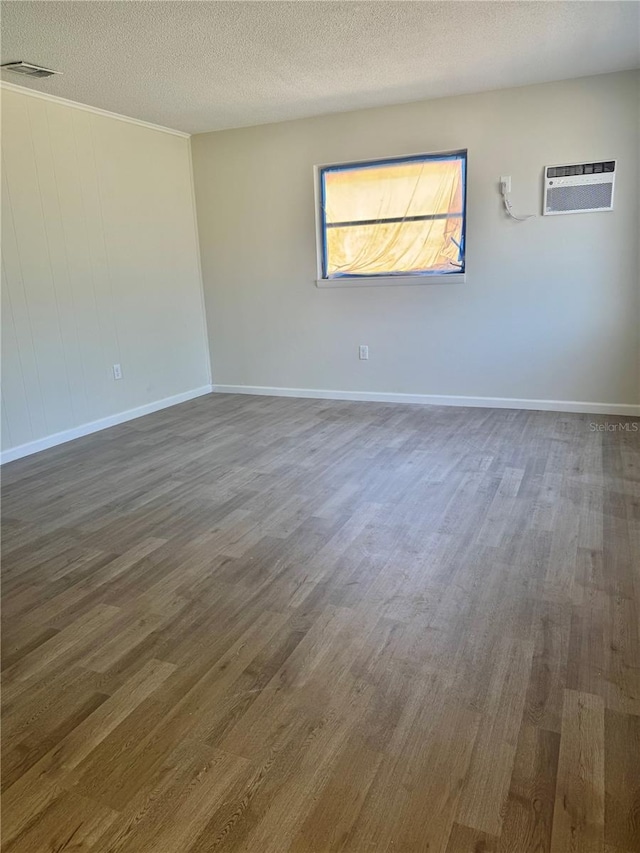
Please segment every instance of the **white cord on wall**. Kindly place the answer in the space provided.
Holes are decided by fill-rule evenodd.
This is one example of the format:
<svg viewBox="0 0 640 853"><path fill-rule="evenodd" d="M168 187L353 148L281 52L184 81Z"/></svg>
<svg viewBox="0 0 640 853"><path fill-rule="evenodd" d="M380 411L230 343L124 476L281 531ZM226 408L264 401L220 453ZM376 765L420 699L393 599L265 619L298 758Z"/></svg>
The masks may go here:
<svg viewBox="0 0 640 853"><path fill-rule="evenodd" d="M500 184L500 190L505 211L509 217L516 221L522 222L535 217L535 214L520 216L514 214L511 202L508 195L510 188L510 179L506 180L501 177Z"/></svg>

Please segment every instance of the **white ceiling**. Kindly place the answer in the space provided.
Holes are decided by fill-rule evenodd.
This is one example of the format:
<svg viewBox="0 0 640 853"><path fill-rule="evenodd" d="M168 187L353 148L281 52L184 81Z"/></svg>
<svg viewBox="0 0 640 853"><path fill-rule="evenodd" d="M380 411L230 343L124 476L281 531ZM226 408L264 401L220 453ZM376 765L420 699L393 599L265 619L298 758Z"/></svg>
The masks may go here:
<svg viewBox="0 0 640 853"><path fill-rule="evenodd" d="M640 65L640 2L575 2L406 2L304 2L245 2L188 0L184 2L37 2L12 0L2 3L2 62L22 60L64 71L63 76L32 82L3 71L5 80L107 110L191 133L264 123L347 110L629 69Z"/></svg>

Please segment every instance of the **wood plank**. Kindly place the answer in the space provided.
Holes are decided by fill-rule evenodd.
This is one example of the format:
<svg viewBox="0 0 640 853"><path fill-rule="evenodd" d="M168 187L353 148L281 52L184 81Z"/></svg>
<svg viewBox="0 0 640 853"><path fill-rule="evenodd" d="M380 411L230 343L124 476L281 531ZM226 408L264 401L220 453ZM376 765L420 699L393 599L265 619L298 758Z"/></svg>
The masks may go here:
<svg viewBox="0 0 640 853"><path fill-rule="evenodd" d="M550 849L555 796L560 735L525 724L521 728L502 830L496 853L547 853Z"/></svg>
<svg viewBox="0 0 640 853"><path fill-rule="evenodd" d="M474 751L469 773L466 778L457 817L459 823L495 836L500 834L516 753L518 735L521 724L533 652L533 644L507 640L498 647L486 705Z"/></svg>
<svg viewBox="0 0 640 853"><path fill-rule="evenodd" d="M630 850L640 849L640 717L633 715L623 714L607 709L605 713L605 840L609 845Z"/></svg>
<svg viewBox="0 0 640 853"><path fill-rule="evenodd" d="M551 849L552 853L602 853L604 846L605 801L604 724L604 702L601 697L566 689L564 699Z"/></svg>

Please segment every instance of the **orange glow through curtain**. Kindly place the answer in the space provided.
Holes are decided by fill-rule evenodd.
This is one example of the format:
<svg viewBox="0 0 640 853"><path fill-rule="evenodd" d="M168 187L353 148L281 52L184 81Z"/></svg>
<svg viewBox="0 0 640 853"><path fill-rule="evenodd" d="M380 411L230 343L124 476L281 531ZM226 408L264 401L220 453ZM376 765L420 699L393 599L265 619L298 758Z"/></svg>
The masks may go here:
<svg viewBox="0 0 640 853"><path fill-rule="evenodd" d="M408 161L324 172L325 223L326 227L326 275L330 277L435 271L454 271L459 268L460 249L463 225L463 160L457 159Z"/></svg>

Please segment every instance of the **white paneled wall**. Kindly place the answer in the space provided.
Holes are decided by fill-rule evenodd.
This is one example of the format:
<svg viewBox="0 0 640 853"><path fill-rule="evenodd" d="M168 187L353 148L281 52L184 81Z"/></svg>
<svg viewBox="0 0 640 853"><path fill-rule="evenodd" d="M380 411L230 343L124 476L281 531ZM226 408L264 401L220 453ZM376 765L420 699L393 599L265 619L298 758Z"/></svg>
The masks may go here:
<svg viewBox="0 0 640 853"><path fill-rule="evenodd" d="M99 420L206 387L210 382L196 233L188 138L3 89L2 94L2 380L2 449L19 446ZM111 365L121 363L124 379L114 382Z"/></svg>

